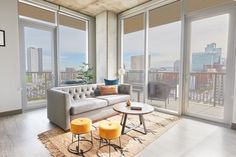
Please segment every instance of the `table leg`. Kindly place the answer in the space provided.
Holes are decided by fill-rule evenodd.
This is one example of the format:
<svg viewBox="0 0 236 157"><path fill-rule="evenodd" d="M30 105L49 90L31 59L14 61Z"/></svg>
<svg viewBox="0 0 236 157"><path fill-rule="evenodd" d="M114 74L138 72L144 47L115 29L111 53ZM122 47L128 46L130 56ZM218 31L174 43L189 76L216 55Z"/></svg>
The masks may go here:
<svg viewBox="0 0 236 157"><path fill-rule="evenodd" d="M142 118L140 114L139 117L140 125L144 124L142 122Z"/></svg>
<svg viewBox="0 0 236 157"><path fill-rule="evenodd" d="M123 123L124 118L124 114L122 114L122 119L121 117L120 125L124 124Z"/></svg>
<svg viewBox="0 0 236 157"><path fill-rule="evenodd" d="M124 134L125 128L126 126L127 114L124 114L124 118L122 126L122 134Z"/></svg>
<svg viewBox="0 0 236 157"><path fill-rule="evenodd" d="M141 117L144 130L144 133L147 134L147 132L145 122L143 115L140 115Z"/></svg>

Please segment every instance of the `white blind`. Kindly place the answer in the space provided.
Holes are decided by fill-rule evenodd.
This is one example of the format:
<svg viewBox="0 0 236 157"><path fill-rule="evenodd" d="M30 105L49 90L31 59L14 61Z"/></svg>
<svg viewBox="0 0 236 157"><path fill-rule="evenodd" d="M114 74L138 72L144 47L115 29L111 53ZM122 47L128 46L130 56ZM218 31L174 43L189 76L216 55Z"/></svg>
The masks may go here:
<svg viewBox="0 0 236 157"><path fill-rule="evenodd" d="M182 2L178 1L173 3L154 9L149 12L149 27L155 27L157 26L166 24L174 22L179 21L181 17L181 3Z"/></svg>
<svg viewBox="0 0 236 157"><path fill-rule="evenodd" d="M124 19L124 34L125 34L138 31L143 30L145 26L144 16L143 12L142 14L139 14L129 18Z"/></svg>
<svg viewBox="0 0 236 157"><path fill-rule="evenodd" d="M55 13L47 10L36 7L23 3L19 2L18 5L19 15L20 15L36 19L52 23L55 23Z"/></svg>
<svg viewBox="0 0 236 157"><path fill-rule="evenodd" d="M208 8L216 6L218 6L226 4L235 3L235 1L233 0L186 0L184 1L185 5L184 3L185 10L187 13L199 10Z"/></svg>
<svg viewBox="0 0 236 157"><path fill-rule="evenodd" d="M78 29L83 30L85 31L86 29L86 22L75 18L70 17L65 15L59 14L59 24L62 25Z"/></svg>

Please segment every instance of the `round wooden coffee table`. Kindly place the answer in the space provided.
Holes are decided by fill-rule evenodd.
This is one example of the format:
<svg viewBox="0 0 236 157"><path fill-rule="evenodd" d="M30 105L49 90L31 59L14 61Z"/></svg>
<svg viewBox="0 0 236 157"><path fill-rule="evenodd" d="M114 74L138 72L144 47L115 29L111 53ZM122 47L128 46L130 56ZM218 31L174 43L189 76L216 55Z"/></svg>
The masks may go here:
<svg viewBox="0 0 236 157"><path fill-rule="evenodd" d="M132 105L137 106L141 106L142 108L142 110L131 110L131 107L129 106L127 106L126 102L124 103L115 104L113 107L113 111L114 109L115 111L123 114L121 120L120 124L122 125L122 134L124 134L131 130L134 130L141 133L146 134L147 132L147 131L144 118L143 115L150 113L154 111L154 107L148 104L143 103L139 102L132 102ZM140 125L133 127L127 126L126 123L128 114L129 115L138 115L139 117ZM141 131L136 129L136 128L141 126L142 124L144 131L144 132ZM128 128L129 130L125 132L125 128Z"/></svg>

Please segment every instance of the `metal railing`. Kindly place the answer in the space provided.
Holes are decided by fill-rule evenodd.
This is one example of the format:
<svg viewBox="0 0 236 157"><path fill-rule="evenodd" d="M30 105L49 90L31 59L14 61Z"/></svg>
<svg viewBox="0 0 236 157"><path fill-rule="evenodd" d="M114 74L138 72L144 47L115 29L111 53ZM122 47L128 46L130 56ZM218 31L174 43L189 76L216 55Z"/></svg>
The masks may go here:
<svg viewBox="0 0 236 157"><path fill-rule="evenodd" d="M190 73L189 88L189 101L192 101L200 103L222 106L224 105L224 87L225 73L217 73L199 72ZM26 72L26 83L27 97L29 101L34 100L46 99L46 90L53 87L53 81L51 72ZM179 72L157 72L149 71L149 81L163 82L171 86L170 97L175 99L175 100L179 97L178 93L179 83ZM141 96L144 88L144 72L141 70L131 70L133 71L128 71L124 77L124 82L133 85L133 92L138 94L138 100ZM76 79L78 72L61 72L61 80L63 81Z"/></svg>
<svg viewBox="0 0 236 157"><path fill-rule="evenodd" d="M26 87L27 97L28 101L30 101L46 99L46 90L52 87L53 87L53 77L52 72L26 72ZM67 81L77 80L78 72L60 72L60 76L61 84L66 84Z"/></svg>
<svg viewBox="0 0 236 157"><path fill-rule="evenodd" d="M37 100L46 99L46 90L52 87L53 85L52 76L52 72L26 72L26 89L28 102L29 101Z"/></svg>
<svg viewBox="0 0 236 157"><path fill-rule="evenodd" d="M199 103L210 104L214 106L218 105L219 106L223 106L224 104L224 87L225 73L216 72L212 73L206 72L191 72L190 74L189 87L189 101L193 101ZM179 86L179 73L177 72L163 72L149 71L149 82L162 82L168 84L171 88L170 97L177 99L179 96L178 92ZM124 82L127 83L132 84L134 93L137 93L138 97L140 97L140 93L143 92L144 84L144 72L141 70L131 70L133 71L128 71L124 77Z"/></svg>

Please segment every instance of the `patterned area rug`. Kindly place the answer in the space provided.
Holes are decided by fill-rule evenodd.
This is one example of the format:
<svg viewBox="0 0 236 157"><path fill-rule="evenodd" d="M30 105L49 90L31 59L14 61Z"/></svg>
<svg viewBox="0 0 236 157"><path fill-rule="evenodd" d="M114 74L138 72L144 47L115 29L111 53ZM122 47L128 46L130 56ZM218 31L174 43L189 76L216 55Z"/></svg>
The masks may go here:
<svg viewBox="0 0 236 157"><path fill-rule="evenodd" d="M135 131L131 130L126 134L121 136L121 142L123 150L123 155L121 155L119 151L114 151L116 150L111 149L111 156L118 156L133 157L147 146L167 131L172 127L178 122L180 118L172 115L165 114L158 112L153 112L153 113L145 115L144 116L148 133L145 135ZM38 135L39 139L45 146L49 151L52 156L59 157L77 157L79 156L68 152L67 147L71 143L72 136L70 132L65 132L58 128L56 128L51 130L44 132ZM99 145L98 128L99 122L93 123L93 135L94 139L93 140L94 144L92 149L88 152L83 154L86 157L97 157L97 152ZM138 116L128 115L127 124L130 126L135 126L139 124L139 120ZM99 155L103 157L108 156L108 147L104 147L99 150ZM116 121L120 121L122 115L118 115L105 119L107 121L115 120ZM90 145L90 143L83 142L80 144L80 148L87 149ZM119 139L113 140L110 142L119 145ZM90 140L90 134L86 134L82 137ZM139 129L142 130L141 126Z"/></svg>

